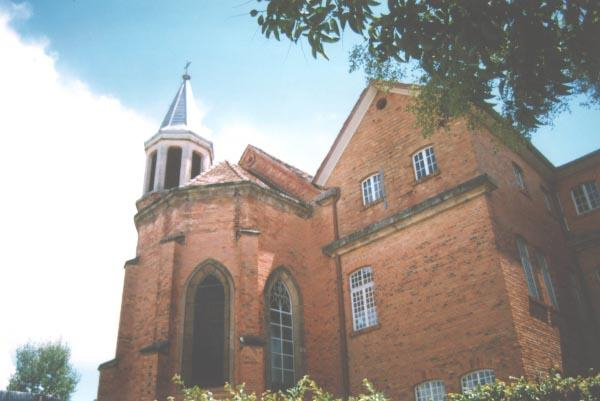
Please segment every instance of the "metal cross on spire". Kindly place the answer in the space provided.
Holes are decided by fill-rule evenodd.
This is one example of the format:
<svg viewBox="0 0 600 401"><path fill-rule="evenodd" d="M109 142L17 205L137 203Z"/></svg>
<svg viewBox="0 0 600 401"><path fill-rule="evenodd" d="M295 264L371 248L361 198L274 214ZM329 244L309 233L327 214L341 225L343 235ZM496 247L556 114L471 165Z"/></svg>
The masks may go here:
<svg viewBox="0 0 600 401"><path fill-rule="evenodd" d="M187 61L185 66L184 69L183 79L185 80L189 80L191 78L189 74L188 73L188 69L191 63L191 61Z"/></svg>

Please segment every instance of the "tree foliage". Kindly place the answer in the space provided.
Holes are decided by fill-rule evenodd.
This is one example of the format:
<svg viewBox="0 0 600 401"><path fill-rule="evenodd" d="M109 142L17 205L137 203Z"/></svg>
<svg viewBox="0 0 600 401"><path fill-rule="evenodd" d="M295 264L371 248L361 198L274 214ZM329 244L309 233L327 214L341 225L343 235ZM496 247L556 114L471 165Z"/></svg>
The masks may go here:
<svg viewBox="0 0 600 401"><path fill-rule="evenodd" d="M250 11L266 37L285 38L295 43L306 39L314 57L326 56L325 45L339 41L347 28L364 38L364 44L357 46L351 54L351 69L364 69L368 78L386 81L409 77L420 84L414 109L421 118L420 123L425 133L430 133L450 119L471 114L474 107L493 114L495 104L508 125L526 137L539 126L550 122L555 114L565 108L569 97L576 94L584 94L591 104L600 104L600 46L597 42L600 37L600 0L498 0L476 1L452 0L391 0L378 2L373 0L257 0L264 8Z"/></svg>
<svg viewBox="0 0 600 401"><path fill-rule="evenodd" d="M512 378L510 382L497 381L493 384L481 386L461 394L448 394L448 401L600 401L600 374L592 375L588 377L565 377L554 370L549 373L531 380L523 378ZM243 385L235 388L225 385L230 395L223 400L232 401L336 401L343 401L324 390L306 375L293 387L285 391L273 392L268 391L258 398L255 393L246 393ZM174 380L181 390L182 401L215 401L214 394L198 387L187 388L177 375ZM348 401L386 401L390 400L382 393L377 391L368 380L363 380L363 385L367 392L356 396L350 397ZM174 401L175 397L169 397L169 401Z"/></svg>
<svg viewBox="0 0 600 401"><path fill-rule="evenodd" d="M30 392L34 394L55 397L63 401L68 401L74 391L79 380L79 375L70 363L70 347L59 341L38 344L28 343L18 348L16 352L16 370L10 379L7 390Z"/></svg>

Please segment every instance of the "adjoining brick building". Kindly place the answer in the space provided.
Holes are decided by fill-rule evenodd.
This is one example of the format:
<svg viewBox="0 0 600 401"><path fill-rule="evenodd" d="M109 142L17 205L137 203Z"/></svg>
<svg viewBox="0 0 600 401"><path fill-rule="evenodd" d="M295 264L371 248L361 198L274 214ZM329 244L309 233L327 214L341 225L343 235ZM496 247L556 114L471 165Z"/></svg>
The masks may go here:
<svg viewBox="0 0 600 401"><path fill-rule="evenodd" d="M455 392L498 378L537 374L555 365L573 374L600 365L599 332L600 306L600 150L557 168L530 145L512 151L484 128L470 129L465 122L455 122L445 131L426 139L413 127L414 117L405 110L411 91L401 84L384 94L371 85L364 90L314 178L250 145L237 164L222 162L213 166L213 146L193 127L194 105L187 74L157 134L145 143L148 159L143 198L138 201L135 222L139 236L135 259L126 262L121 314L115 359L100 365L99 401L160 400L176 392L170 378L179 372L187 383L220 390L224 382L245 383L250 391L284 388L307 373L338 396L358 392L365 377L394 400L441 401L446 392Z"/></svg>

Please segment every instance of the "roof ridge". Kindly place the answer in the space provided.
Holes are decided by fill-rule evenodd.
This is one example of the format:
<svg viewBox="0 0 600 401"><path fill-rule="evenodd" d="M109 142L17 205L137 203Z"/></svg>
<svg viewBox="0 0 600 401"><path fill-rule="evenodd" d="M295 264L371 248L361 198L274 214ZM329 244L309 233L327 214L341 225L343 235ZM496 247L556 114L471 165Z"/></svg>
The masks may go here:
<svg viewBox="0 0 600 401"><path fill-rule="evenodd" d="M270 158L276 162L282 165L306 181L312 183L313 176L298 168L288 163L283 161L260 148L252 144L248 144L247 147L251 148Z"/></svg>
<svg viewBox="0 0 600 401"><path fill-rule="evenodd" d="M228 166L240 179L244 180L249 181L251 180L247 177L242 176L238 170L238 169L236 168L241 167L237 165L237 164L229 162L228 160L225 160L225 164L226 162Z"/></svg>

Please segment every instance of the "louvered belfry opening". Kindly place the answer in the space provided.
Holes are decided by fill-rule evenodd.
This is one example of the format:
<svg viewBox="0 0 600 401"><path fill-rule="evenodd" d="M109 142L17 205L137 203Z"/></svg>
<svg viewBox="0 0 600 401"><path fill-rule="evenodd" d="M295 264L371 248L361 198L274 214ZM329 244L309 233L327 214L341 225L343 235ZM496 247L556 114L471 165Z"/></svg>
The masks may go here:
<svg viewBox="0 0 600 401"><path fill-rule="evenodd" d="M198 385L203 388L218 387L225 384L225 289L222 283L213 275L208 275L197 287L194 306L193 345L192 381L191 385Z"/></svg>
<svg viewBox="0 0 600 401"><path fill-rule="evenodd" d="M148 183L146 192L150 192L153 191L155 182L156 174L157 156L157 152L155 151L151 154L150 159L150 169Z"/></svg>
<svg viewBox="0 0 600 401"><path fill-rule="evenodd" d="M179 186L180 179L180 175L182 156L182 149L179 147L169 147L167 154L167 158L165 178L165 189L175 188Z"/></svg>
<svg viewBox="0 0 600 401"><path fill-rule="evenodd" d="M197 152L193 152L192 155L191 175L191 179L197 176L201 173L202 159L201 155Z"/></svg>

